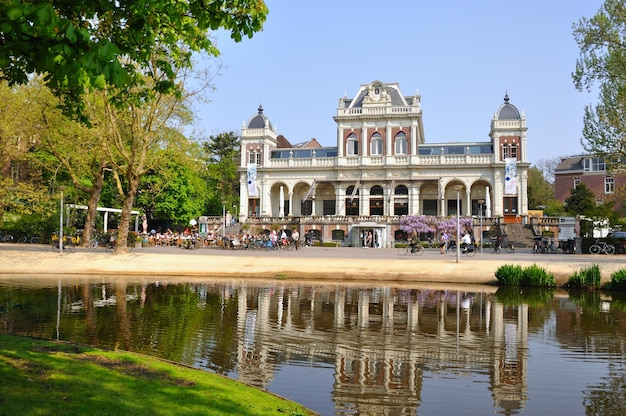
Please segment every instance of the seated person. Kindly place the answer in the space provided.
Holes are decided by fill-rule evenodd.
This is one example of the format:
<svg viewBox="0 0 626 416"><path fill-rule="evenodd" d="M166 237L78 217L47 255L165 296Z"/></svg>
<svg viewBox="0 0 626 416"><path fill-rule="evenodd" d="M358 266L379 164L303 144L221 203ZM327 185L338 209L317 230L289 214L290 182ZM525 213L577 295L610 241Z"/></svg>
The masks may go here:
<svg viewBox="0 0 626 416"><path fill-rule="evenodd" d="M465 252L472 243L472 238L469 232L468 232L464 234L461 239L461 247L462 247Z"/></svg>
<svg viewBox="0 0 626 416"><path fill-rule="evenodd" d="M416 232L414 232L411 236L409 243L411 249L410 250L411 253L415 253L415 248L418 243L419 243L419 240Z"/></svg>

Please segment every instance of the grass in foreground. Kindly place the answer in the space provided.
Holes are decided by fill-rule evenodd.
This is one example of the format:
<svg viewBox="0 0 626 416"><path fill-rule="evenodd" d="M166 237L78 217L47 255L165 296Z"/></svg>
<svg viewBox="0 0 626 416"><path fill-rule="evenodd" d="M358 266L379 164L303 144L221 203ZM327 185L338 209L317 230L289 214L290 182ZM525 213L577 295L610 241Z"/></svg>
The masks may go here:
<svg viewBox="0 0 626 416"><path fill-rule="evenodd" d="M6 335L0 335L0 414L5 415L150 415L309 415L313 414L301 406L219 375L166 362L154 358L126 352L100 350L93 348Z"/></svg>

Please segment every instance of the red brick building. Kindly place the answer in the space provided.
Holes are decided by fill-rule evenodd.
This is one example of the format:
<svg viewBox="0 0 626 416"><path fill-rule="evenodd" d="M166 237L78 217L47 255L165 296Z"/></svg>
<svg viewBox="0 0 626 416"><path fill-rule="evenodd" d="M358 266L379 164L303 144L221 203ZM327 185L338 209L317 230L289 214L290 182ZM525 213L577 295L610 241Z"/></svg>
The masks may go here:
<svg viewBox="0 0 626 416"><path fill-rule="evenodd" d="M624 199L626 195L626 174L622 172L609 172L603 158L592 155L579 155L562 159L560 163L555 170L555 195L558 200L562 202L571 195L571 190L575 188L578 184L583 183L594 193L598 204L614 201L615 203L614 209L619 212L624 206Z"/></svg>

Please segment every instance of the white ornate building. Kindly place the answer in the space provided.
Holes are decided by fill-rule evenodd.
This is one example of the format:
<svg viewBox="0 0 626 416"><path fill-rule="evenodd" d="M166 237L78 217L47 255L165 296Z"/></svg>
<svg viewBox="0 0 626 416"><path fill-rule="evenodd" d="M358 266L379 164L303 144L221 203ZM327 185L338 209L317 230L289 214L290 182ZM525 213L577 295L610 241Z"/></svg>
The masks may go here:
<svg viewBox="0 0 626 416"><path fill-rule="evenodd" d="M293 145L279 134L261 109L242 126L241 137L240 222L263 225L280 222L287 229L298 227L301 234L310 229L317 230L323 241L336 240L348 245L361 246L363 233L372 232L379 247L390 246L397 237L398 219L404 215L456 215L458 197L461 216L483 216L505 222L527 222L527 170L530 164L526 160L526 122L524 114L511 104L507 94L492 118L488 142L427 143L424 136L420 95L404 96L398 84L374 81L362 85L354 98L340 98L335 119L337 126L337 144L332 147L323 147L314 139L306 143Z"/></svg>

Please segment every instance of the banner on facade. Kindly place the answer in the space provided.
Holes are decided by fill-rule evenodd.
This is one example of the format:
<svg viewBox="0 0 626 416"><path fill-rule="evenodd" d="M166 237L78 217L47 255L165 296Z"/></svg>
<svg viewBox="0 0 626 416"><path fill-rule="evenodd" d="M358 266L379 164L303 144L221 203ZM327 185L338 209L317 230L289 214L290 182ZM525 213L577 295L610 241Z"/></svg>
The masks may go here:
<svg viewBox="0 0 626 416"><path fill-rule="evenodd" d="M351 204L353 200L354 199L358 192L358 189L360 185L360 180L357 180L357 181L354 187L350 196L349 202L350 200Z"/></svg>
<svg viewBox="0 0 626 416"><path fill-rule="evenodd" d="M305 194L302 199L302 203L303 203L310 197L314 190L317 184L315 180L315 178L309 189Z"/></svg>
<svg viewBox="0 0 626 416"><path fill-rule="evenodd" d="M505 161L505 181L504 194L517 194L516 171L516 158L506 158Z"/></svg>
<svg viewBox="0 0 626 416"><path fill-rule="evenodd" d="M247 169L247 178L248 192L248 196L254 198L258 197L258 193L256 184L257 174L257 167L256 163L249 163Z"/></svg>

